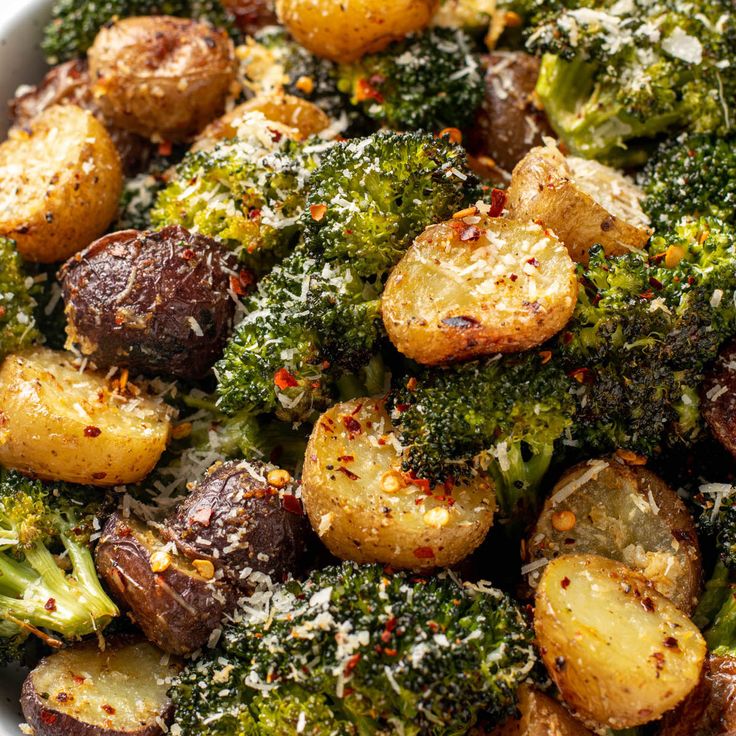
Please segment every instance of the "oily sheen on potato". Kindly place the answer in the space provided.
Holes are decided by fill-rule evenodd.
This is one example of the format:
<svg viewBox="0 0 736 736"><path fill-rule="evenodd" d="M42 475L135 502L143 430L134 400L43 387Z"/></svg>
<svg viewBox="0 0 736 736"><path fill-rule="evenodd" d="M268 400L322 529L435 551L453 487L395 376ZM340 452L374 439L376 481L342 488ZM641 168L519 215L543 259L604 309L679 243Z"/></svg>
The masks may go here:
<svg viewBox="0 0 736 736"><path fill-rule="evenodd" d="M507 205L510 217L522 221L533 220L552 230L567 247L574 261L586 264L590 248L595 244L601 244L608 255L622 254L645 246L652 232L640 205L641 192L631 180L616 170L597 162L571 157L566 158L553 144L532 149L514 168L508 191Z"/></svg>
<svg viewBox="0 0 736 736"><path fill-rule="evenodd" d="M103 486L111 486L137 482L145 477L155 465L167 444L170 429L169 410L162 400L115 389L102 373L80 370L72 362L72 354L38 348L22 353L8 356L0 367L0 464L45 479Z"/></svg>
<svg viewBox="0 0 736 736"><path fill-rule="evenodd" d="M311 524L329 550L338 557L362 563L379 562L397 567L420 570L452 565L470 554L483 540L492 524L496 501L489 481L480 476L465 484L458 484L452 489L441 487L430 488L426 482L414 481L401 472L401 456L390 418L382 401L374 399L357 399L334 406L322 415L316 423L307 449L303 474L302 499Z"/></svg>
<svg viewBox="0 0 736 736"><path fill-rule="evenodd" d="M573 263L565 247L553 234L536 224L471 214L467 217L431 226L419 236L390 275L383 295L382 308L383 320L390 339L401 352L420 363L437 364L500 352L522 351L540 344L561 330L570 318L575 306L578 286Z"/></svg>
<svg viewBox="0 0 736 736"><path fill-rule="evenodd" d="M534 625L542 658L551 677L569 706L581 717L615 729L629 728L654 720L683 700L699 681L706 652L705 641L696 626L669 600L657 593L650 581L619 562L593 555L567 555L553 560L546 566L536 592Z"/></svg>

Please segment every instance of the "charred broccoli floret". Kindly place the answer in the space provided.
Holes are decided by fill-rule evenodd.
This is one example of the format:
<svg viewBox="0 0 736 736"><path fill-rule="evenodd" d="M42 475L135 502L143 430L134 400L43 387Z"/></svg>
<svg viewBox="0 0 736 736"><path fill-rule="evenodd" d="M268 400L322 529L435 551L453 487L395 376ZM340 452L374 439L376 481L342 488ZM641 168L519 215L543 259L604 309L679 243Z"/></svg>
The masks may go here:
<svg viewBox="0 0 736 736"><path fill-rule="evenodd" d="M714 216L736 225L736 136L722 138L710 135L682 135L662 144L653 156L648 161L641 178L646 195L642 204L656 229L672 227L682 216Z"/></svg>
<svg viewBox="0 0 736 736"><path fill-rule="evenodd" d="M0 237L0 359L8 354L28 346L40 337L33 312L37 306L36 301L40 291L32 276L26 272L13 241Z"/></svg>
<svg viewBox="0 0 736 736"><path fill-rule="evenodd" d="M484 84L480 60L470 37L461 30L436 28L409 37L379 53L366 55L357 62L339 67L340 89L350 95L353 104L360 106L368 116L383 125L400 130L415 130L422 129L437 132L448 127L460 127L471 120L483 98Z"/></svg>
<svg viewBox="0 0 736 736"><path fill-rule="evenodd" d="M4 646L16 650L20 641L30 634L48 637L42 629L66 639L74 639L103 629L119 611L104 591L98 579L89 545L95 519L103 510L104 495L97 489L45 484L8 471L0 471L0 608L0 635L5 641ZM60 567L58 553L63 553L68 567Z"/></svg>
<svg viewBox="0 0 736 736"><path fill-rule="evenodd" d="M207 20L219 27L232 28L232 20L219 0L55 0L52 9L52 19L44 30L42 48L49 64L54 65L83 55L92 44L101 27L110 21L134 16L167 15Z"/></svg>
<svg viewBox="0 0 736 736"><path fill-rule="evenodd" d="M627 161L641 160L641 139L650 139L666 131L683 128L693 132L725 134L734 126L733 101L736 97L736 68L729 62L736 53L736 18L729 0L674 0L667 2L636 0L630 3L604 2L532 2L532 23L526 45L532 52L544 54L536 90L553 127L573 153L587 157Z"/></svg>
<svg viewBox="0 0 736 736"><path fill-rule="evenodd" d="M274 591L268 611L250 614L224 631L221 648L188 666L170 691L177 708L175 721L184 733L236 736L255 733L265 736L296 733L354 736L370 733L403 733L411 736L465 733L481 718L490 726L514 712L517 685L527 677L534 663L533 636L518 606L500 592L485 585L461 584L446 573L427 580L405 573L388 573L382 566L347 563L316 572L303 584L291 583Z"/></svg>

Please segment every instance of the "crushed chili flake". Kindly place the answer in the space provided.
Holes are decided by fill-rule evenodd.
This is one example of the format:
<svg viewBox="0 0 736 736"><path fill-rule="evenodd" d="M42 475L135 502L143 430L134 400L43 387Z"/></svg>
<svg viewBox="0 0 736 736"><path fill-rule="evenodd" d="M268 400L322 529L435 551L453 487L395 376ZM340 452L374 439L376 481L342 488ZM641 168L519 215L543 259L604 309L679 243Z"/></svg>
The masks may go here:
<svg viewBox="0 0 736 736"><path fill-rule="evenodd" d="M108 474L105 472L96 472L92 474L92 477L97 480L101 480L105 478Z"/></svg>
<svg viewBox="0 0 736 736"><path fill-rule="evenodd" d="M188 261L192 260L195 256L195 251L190 248L185 248L181 253L182 258L186 261Z"/></svg>
<svg viewBox="0 0 736 736"><path fill-rule="evenodd" d="M356 653L349 658L346 663L344 668L344 672L345 676L349 676L357 665L361 658L361 653Z"/></svg>
<svg viewBox="0 0 736 736"><path fill-rule="evenodd" d="M49 711L44 709L41 713L41 719L44 723L48 725L52 725L56 723L57 719L57 715Z"/></svg>
<svg viewBox="0 0 736 736"><path fill-rule="evenodd" d="M385 80L375 74L371 79L374 83L364 78L359 79L357 83L355 96L357 101L360 102L368 100L373 100L379 104L383 104L385 100L381 93L374 84L379 85Z"/></svg>
<svg viewBox="0 0 736 736"><path fill-rule="evenodd" d="M303 516L304 513L301 501L296 496L289 494L285 494L281 499L282 508L288 512L296 515Z"/></svg>
<svg viewBox="0 0 736 736"><path fill-rule="evenodd" d="M407 390L411 391L415 391L417 387L418 383L416 377L412 377L407 380L406 386Z"/></svg>
<svg viewBox="0 0 736 736"><path fill-rule="evenodd" d="M656 289L660 290L663 286L662 282L655 278L656 277L651 276L648 281L650 285L651 286Z"/></svg>
<svg viewBox="0 0 736 736"><path fill-rule="evenodd" d="M669 636L664 641L664 646L668 648L677 648L678 646L678 641L675 637Z"/></svg>
<svg viewBox="0 0 736 736"><path fill-rule="evenodd" d="M52 612L56 610L56 602L54 598L50 597L46 602L44 605L44 609L48 611Z"/></svg>
<svg viewBox="0 0 736 736"><path fill-rule="evenodd" d="M336 467L336 471L344 474L349 479L353 481L359 479L359 476L354 473L347 468L343 466Z"/></svg>
<svg viewBox="0 0 736 736"><path fill-rule="evenodd" d="M282 367L274 373L274 383L279 389L284 390L289 388L298 386L298 381L287 369Z"/></svg>
<svg viewBox="0 0 736 736"><path fill-rule="evenodd" d="M342 418L342 422L345 427L349 432L353 434L359 434L362 430L361 424L351 415L347 415Z"/></svg>
<svg viewBox="0 0 736 736"><path fill-rule="evenodd" d="M413 552L414 556L419 559L430 559L435 557L434 550L430 547L425 546L423 547L417 547Z"/></svg>
<svg viewBox="0 0 736 736"><path fill-rule="evenodd" d="M160 156L166 157L172 155L173 146L171 141L162 141L158 147L158 152Z"/></svg>
<svg viewBox="0 0 736 736"><path fill-rule="evenodd" d="M489 212L489 217L499 217L503 212L505 208L507 199L507 193L503 190L496 188L494 188L491 193L491 206Z"/></svg>
<svg viewBox="0 0 736 736"><path fill-rule="evenodd" d="M563 589L567 589L571 583L570 579L566 576L561 580L561 586Z"/></svg>
<svg viewBox="0 0 736 736"><path fill-rule="evenodd" d="M84 432L84 436L91 438L95 438L101 435L102 430L98 427L92 425L85 427Z"/></svg>
<svg viewBox="0 0 736 736"><path fill-rule="evenodd" d="M100 708L105 712L110 715L114 715L116 713L116 709L112 706L108 704L103 704Z"/></svg>
<svg viewBox="0 0 736 736"><path fill-rule="evenodd" d="M590 369L585 367L581 367L573 370L568 373L569 377L573 379L582 384L588 384L593 382L593 375Z"/></svg>
<svg viewBox="0 0 736 736"><path fill-rule="evenodd" d="M384 652L387 656L392 656L392 657L397 655L397 650L392 648L386 648L385 647Z"/></svg>
<svg viewBox="0 0 736 736"><path fill-rule="evenodd" d="M541 360L542 364L546 364L547 363L551 360L552 356L552 352L548 350L544 350L546 351L540 351L539 355Z"/></svg>
<svg viewBox="0 0 736 736"><path fill-rule="evenodd" d="M649 612L654 612L656 608L654 601L649 597L641 599L641 603L645 610Z"/></svg>

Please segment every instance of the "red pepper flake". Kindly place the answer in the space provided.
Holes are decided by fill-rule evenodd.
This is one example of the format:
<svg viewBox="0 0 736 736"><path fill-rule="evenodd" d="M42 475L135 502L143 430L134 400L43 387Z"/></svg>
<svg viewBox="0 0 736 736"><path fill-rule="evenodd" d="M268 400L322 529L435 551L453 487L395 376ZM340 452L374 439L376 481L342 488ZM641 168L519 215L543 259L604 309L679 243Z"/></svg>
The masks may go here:
<svg viewBox="0 0 736 736"><path fill-rule="evenodd" d="M100 472L96 472L92 474L93 479L100 480L106 478L107 474L106 472L102 471Z"/></svg>
<svg viewBox="0 0 736 736"><path fill-rule="evenodd" d="M392 648L385 648L384 651L385 654L392 657L397 655L397 650Z"/></svg>
<svg viewBox="0 0 736 736"><path fill-rule="evenodd" d="M283 138L283 134L281 131L274 129L268 128L269 132L274 142L278 142Z"/></svg>
<svg viewBox="0 0 736 736"><path fill-rule="evenodd" d="M56 602L54 598L50 597L46 602L44 605L44 609L51 612L56 611Z"/></svg>
<svg viewBox="0 0 736 736"><path fill-rule="evenodd" d="M6 309L4 306L0 306L0 318L4 317L6 313Z"/></svg>
<svg viewBox="0 0 736 736"><path fill-rule="evenodd" d="M406 384L406 388L411 392L415 391L417 387L418 383L416 377L412 377L410 378L409 378Z"/></svg>
<svg viewBox="0 0 736 736"><path fill-rule="evenodd" d="M281 499L282 508L288 512L303 517L304 513L301 501L295 496L291 494L285 494Z"/></svg>
<svg viewBox="0 0 736 736"><path fill-rule="evenodd" d="M404 477L407 482L407 484L416 486L426 494L430 494L431 489L429 480L420 478L417 477L415 471L411 471L404 474Z"/></svg>
<svg viewBox="0 0 736 736"><path fill-rule="evenodd" d="M552 352L548 350L544 350L546 351L540 351L539 355L542 363L543 365L547 363L551 360L552 356Z"/></svg>
<svg viewBox="0 0 736 736"><path fill-rule="evenodd" d="M675 637L669 636L664 641L664 646L668 648L678 648L679 644L678 645L678 641Z"/></svg>
<svg viewBox="0 0 736 736"><path fill-rule="evenodd" d="M432 548L427 546L417 547L413 552L414 556L419 559L431 559L435 557L434 552Z"/></svg>
<svg viewBox="0 0 736 736"><path fill-rule="evenodd" d="M505 208L507 199L507 193L503 190L496 188L494 188L491 193L491 204L489 212L489 217L499 217L503 212Z"/></svg>
<svg viewBox="0 0 736 736"><path fill-rule="evenodd" d="M665 658L663 653L659 652L654 652L651 656L655 661L655 665L657 672L661 671L664 667L665 663Z"/></svg>
<svg viewBox="0 0 736 736"><path fill-rule="evenodd" d="M349 479L353 481L359 479L359 476L354 473L344 466L340 466L335 470L344 474Z"/></svg>
<svg viewBox="0 0 736 736"><path fill-rule="evenodd" d="M73 681L77 684L81 684L85 682L85 677L82 676L77 674L73 674L72 677Z"/></svg>
<svg viewBox="0 0 736 736"><path fill-rule="evenodd" d="M357 102L362 102L368 100L373 100L382 105L385 101L383 96L374 84L381 84L384 80L381 76L375 75L370 79L375 83L373 84L367 79L363 78L359 79L356 86L355 97Z"/></svg>
<svg viewBox="0 0 736 736"><path fill-rule="evenodd" d="M663 286L662 282L655 278L656 277L650 276L648 281L650 285L651 286L658 290L663 288Z"/></svg>
<svg viewBox="0 0 736 736"><path fill-rule="evenodd" d="M282 367L274 373L274 384L281 390L286 390L284 389L298 386L298 381L287 369Z"/></svg>
<svg viewBox="0 0 736 736"><path fill-rule="evenodd" d="M346 429L352 434L359 434L362 430L361 424L351 415L347 415L342 417L342 422Z"/></svg>
<svg viewBox="0 0 736 736"><path fill-rule="evenodd" d="M47 725L54 725L57 720L57 715L50 711L46 710L41 710L41 721Z"/></svg>
<svg viewBox="0 0 736 736"><path fill-rule="evenodd" d="M248 215L249 219L254 220L260 219L261 215L261 209L257 208L254 208L249 211Z"/></svg>
<svg viewBox="0 0 736 736"><path fill-rule="evenodd" d="M570 585L571 583L570 579L566 576L561 580L561 586L563 589L567 589Z"/></svg>
<svg viewBox="0 0 736 736"><path fill-rule="evenodd" d="M460 233L459 238L462 242L470 242L479 240L481 236L481 232L479 228L475 225L471 225L467 227Z"/></svg>
<svg viewBox="0 0 736 736"><path fill-rule="evenodd" d="M641 604L647 612L654 612L656 607L654 601L650 597L646 597L641 600Z"/></svg>
<svg viewBox="0 0 736 736"><path fill-rule="evenodd" d="M527 259L526 263L533 266L533 267L538 268L539 266L539 261L534 257Z"/></svg>
<svg viewBox="0 0 736 736"><path fill-rule="evenodd" d="M573 334L570 332L567 332L563 333L562 338L563 344L567 344L566 345L571 343L573 339Z"/></svg>
<svg viewBox="0 0 736 736"><path fill-rule="evenodd" d="M397 403L395 408L398 412L402 413L406 411L410 408L410 405L406 403Z"/></svg>
<svg viewBox="0 0 736 736"><path fill-rule="evenodd" d="M361 653L356 653L349 658L346 663L344 669L344 674L346 677L350 675L356 667L361 658Z"/></svg>
<svg viewBox="0 0 736 736"><path fill-rule="evenodd" d="M193 523L198 523L205 527L208 527L214 510L210 507L198 507L195 511L190 518Z"/></svg>
<svg viewBox="0 0 736 736"><path fill-rule="evenodd" d="M345 463L353 462L355 459L353 455L342 455L337 457L337 460L341 462L347 462Z"/></svg>
<svg viewBox="0 0 736 736"><path fill-rule="evenodd" d="M238 277L231 275L229 279L230 288L235 295L240 296L245 295L246 291L245 285L242 282Z"/></svg>
<svg viewBox="0 0 736 736"><path fill-rule="evenodd" d="M444 489L447 493L451 493L455 486L455 482L454 478L449 477L444 481L443 486Z"/></svg>
<svg viewBox="0 0 736 736"><path fill-rule="evenodd" d="M116 709L112 706L108 704L102 704L101 709L109 715L113 715L116 713Z"/></svg>
<svg viewBox="0 0 736 736"><path fill-rule="evenodd" d="M190 248L185 248L181 253L182 258L186 261L188 261L192 260L195 256L196 255L194 251Z"/></svg>
<svg viewBox="0 0 736 736"><path fill-rule="evenodd" d="M85 427L84 432L84 436L91 438L95 438L101 435L101 429L98 427L92 425Z"/></svg>
<svg viewBox="0 0 736 736"><path fill-rule="evenodd" d="M589 384L593 382L593 375L591 369L584 367L575 369L567 374L568 376L573 379L582 384Z"/></svg>
<svg viewBox="0 0 736 736"><path fill-rule="evenodd" d="M158 154L161 156L167 157L172 154L173 146L171 141L164 141L159 144L158 149Z"/></svg>
<svg viewBox="0 0 736 736"><path fill-rule="evenodd" d="M640 298L648 300L652 299L654 295L652 291L646 291L639 294Z"/></svg>
<svg viewBox="0 0 736 736"><path fill-rule="evenodd" d="M317 222L321 221L324 217L327 211L327 205L323 204L315 204L310 206L310 215L313 220Z"/></svg>

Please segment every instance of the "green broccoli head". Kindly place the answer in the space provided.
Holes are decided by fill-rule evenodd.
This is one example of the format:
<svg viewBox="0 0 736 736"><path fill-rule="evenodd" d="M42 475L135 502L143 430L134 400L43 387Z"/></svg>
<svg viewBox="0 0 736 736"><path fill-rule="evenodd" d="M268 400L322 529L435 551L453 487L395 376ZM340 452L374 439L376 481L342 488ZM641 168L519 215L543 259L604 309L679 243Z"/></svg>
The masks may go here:
<svg viewBox="0 0 736 736"><path fill-rule="evenodd" d="M603 4L585 1L572 3L536 3L526 45L532 52L544 54L537 89L551 123L573 154L615 161L637 162L643 159L640 143L668 130L682 128L693 132L725 134L734 127L734 114L730 107L736 97L736 67L727 62L736 55L736 22L733 9L728 0L673 0L669 3L638 0L625 4L607 0Z"/></svg>
<svg viewBox="0 0 736 736"><path fill-rule="evenodd" d="M303 216L306 246L316 255L327 261L342 260L359 276L379 276L396 264L414 238L429 225L445 219L479 198L477 180L467 167L465 153L461 147L423 133L381 133L362 139L338 144L325 153L320 165L312 175L306 211Z"/></svg>
<svg viewBox="0 0 736 736"><path fill-rule="evenodd" d="M723 138L711 135L683 135L663 143L649 160L641 177L641 182L646 195L641 203L656 229L670 229L684 216L713 216L736 225L736 136Z"/></svg>
<svg viewBox="0 0 736 736"><path fill-rule="evenodd" d="M403 387L392 395L393 420L405 449L404 469L434 483L470 475L480 466L492 474L496 483L496 494L500 509L506 518L527 516L536 508L539 485L551 461L555 444L571 425L575 406L570 392L572 383L554 361L546 361L546 356L530 352L522 354L454 365L447 368L424 370L410 377Z"/></svg>
<svg viewBox="0 0 736 736"><path fill-rule="evenodd" d="M1 471L0 476L0 615L0 635L4 631L13 647L24 634L33 633L44 636L42 629L67 639L73 639L103 629L119 611L101 587L89 545L93 530L100 527L97 519L104 509L106 497L99 489L89 489L62 484L48 485L13 472ZM54 554L63 552L70 570L61 569Z"/></svg>
<svg viewBox="0 0 736 736"><path fill-rule="evenodd" d="M447 127L461 127L470 121L483 98L484 83L480 60L471 38L461 30L434 28L393 44L380 53L366 55L357 62L339 68L339 87L351 96L353 104L360 105L367 115L381 124L399 130L426 130L438 132Z"/></svg>
<svg viewBox="0 0 736 736"><path fill-rule="evenodd" d="M303 584L291 583L274 591L269 612L252 614L225 630L221 650L187 667L170 692L177 707L177 721L185 733L285 735L296 732L353 736L369 733L403 733L409 735L467 732L481 717L491 726L515 711L516 688L534 666L533 636L518 606L500 592L484 585L461 584L445 573L426 580L407 573L389 573L379 565L362 566L348 563L316 572ZM198 686L199 682L213 683L211 688Z"/></svg>
<svg viewBox="0 0 736 736"><path fill-rule="evenodd" d="M157 15L167 15L207 20L217 26L232 29L232 20L219 0L55 0L52 9L52 21L45 27L42 48L49 64L54 65L85 54L103 25L113 20L136 16Z"/></svg>
<svg viewBox="0 0 736 736"><path fill-rule="evenodd" d="M13 241L0 237L0 360L6 355L29 346L40 338L33 311L37 307L36 299L40 294L40 287L25 270Z"/></svg>
<svg viewBox="0 0 736 736"><path fill-rule="evenodd" d="M317 163L310 147L284 138L280 132L270 130L266 121L256 116L250 122L247 136L223 141L211 149L188 154L177 168L174 178L158 195L150 216L154 229L175 224L217 239L236 252L246 264L261 272L289 251L299 231L310 173Z"/></svg>

